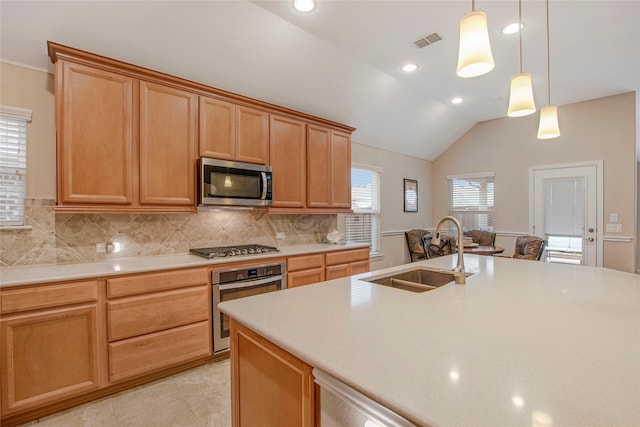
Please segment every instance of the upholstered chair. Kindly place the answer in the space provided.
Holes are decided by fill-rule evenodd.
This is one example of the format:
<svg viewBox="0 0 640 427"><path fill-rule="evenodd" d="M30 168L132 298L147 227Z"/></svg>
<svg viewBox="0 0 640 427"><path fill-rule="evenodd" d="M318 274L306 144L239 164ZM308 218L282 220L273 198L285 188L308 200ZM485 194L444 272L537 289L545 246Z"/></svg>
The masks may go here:
<svg viewBox="0 0 640 427"><path fill-rule="evenodd" d="M440 244L436 245L432 243L433 235L426 235L422 237L422 243L427 260L428 259L451 254L453 253L452 248L452 239L445 237L441 238Z"/></svg>
<svg viewBox="0 0 640 427"><path fill-rule="evenodd" d="M476 243L481 246L495 246L496 233L487 231L477 230L473 230L464 232L465 237L470 237L474 243Z"/></svg>
<svg viewBox="0 0 640 427"><path fill-rule="evenodd" d="M405 233L406 240L409 252L411 262L422 260L427 258L425 254L423 245L422 244L422 237L430 233L426 230L420 229L413 229L406 232Z"/></svg>
<svg viewBox="0 0 640 427"><path fill-rule="evenodd" d="M544 251L545 244L546 242L542 239L536 236L519 236L516 240L515 249L512 258L532 260L540 260Z"/></svg>

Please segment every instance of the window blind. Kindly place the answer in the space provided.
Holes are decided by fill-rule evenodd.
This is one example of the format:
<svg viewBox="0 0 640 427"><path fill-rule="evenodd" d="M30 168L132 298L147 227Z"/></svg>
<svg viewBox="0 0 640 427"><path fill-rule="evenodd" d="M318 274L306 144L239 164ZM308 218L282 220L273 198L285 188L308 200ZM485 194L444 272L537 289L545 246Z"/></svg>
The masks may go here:
<svg viewBox="0 0 640 427"><path fill-rule="evenodd" d="M456 217L462 223L464 230L481 230L494 231L494 225L493 221L494 215L494 183L495 179L493 174L481 175L453 177L448 177L449 185L449 215Z"/></svg>
<svg viewBox="0 0 640 427"><path fill-rule="evenodd" d="M26 140L27 122L31 120L31 111L14 107L0 106L0 226L19 226L24 225L24 200L26 196Z"/></svg>
<svg viewBox="0 0 640 427"><path fill-rule="evenodd" d="M380 197L380 172L372 168L360 167L352 167L351 174L351 179L352 207L354 214L346 216L345 228L346 240L352 242L365 243L370 245L370 251L374 253L379 251L380 231L379 225Z"/></svg>

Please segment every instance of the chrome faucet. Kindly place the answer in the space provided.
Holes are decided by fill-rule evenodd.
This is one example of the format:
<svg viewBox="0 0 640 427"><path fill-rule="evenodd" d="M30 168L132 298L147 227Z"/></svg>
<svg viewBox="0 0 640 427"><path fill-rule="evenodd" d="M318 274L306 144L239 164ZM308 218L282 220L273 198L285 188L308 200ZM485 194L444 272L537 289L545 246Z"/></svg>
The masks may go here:
<svg viewBox="0 0 640 427"><path fill-rule="evenodd" d="M458 251L457 266L452 269L456 284L466 284L466 279L463 252L464 254L463 235L463 230L461 224L457 218L450 216L444 216L439 222L436 229L435 236L432 240L432 244L439 245L440 243L440 228L443 223L447 221L450 221L454 223L457 229L458 236L457 237Z"/></svg>

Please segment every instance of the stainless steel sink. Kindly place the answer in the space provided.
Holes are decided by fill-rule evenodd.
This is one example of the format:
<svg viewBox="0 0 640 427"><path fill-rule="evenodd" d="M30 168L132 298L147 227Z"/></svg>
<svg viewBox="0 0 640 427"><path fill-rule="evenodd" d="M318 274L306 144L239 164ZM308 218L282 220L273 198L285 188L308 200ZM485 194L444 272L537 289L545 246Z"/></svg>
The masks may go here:
<svg viewBox="0 0 640 427"><path fill-rule="evenodd" d="M366 281L382 285L415 292L424 292L435 289L439 287L454 281L454 276L452 272L447 271L424 269L426 268L418 268L406 271L382 277L370 279ZM467 277L471 273L466 273Z"/></svg>

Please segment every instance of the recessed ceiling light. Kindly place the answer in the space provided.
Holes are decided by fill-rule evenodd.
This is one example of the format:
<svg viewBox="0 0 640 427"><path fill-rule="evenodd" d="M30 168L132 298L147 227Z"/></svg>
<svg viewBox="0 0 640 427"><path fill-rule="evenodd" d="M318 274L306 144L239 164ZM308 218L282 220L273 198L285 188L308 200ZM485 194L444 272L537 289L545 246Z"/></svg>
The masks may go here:
<svg viewBox="0 0 640 427"><path fill-rule="evenodd" d="M460 97L456 97L450 100L452 101L449 101L453 104L458 104L463 102L464 100L464 99Z"/></svg>
<svg viewBox="0 0 640 427"><path fill-rule="evenodd" d="M407 64L401 67L401 70L405 72L412 72L418 69L418 65L410 63L411 64Z"/></svg>
<svg viewBox="0 0 640 427"><path fill-rule="evenodd" d="M503 28L502 31L503 34L508 35L517 33L520 29L524 28L524 24L519 24L516 22L508 25Z"/></svg>
<svg viewBox="0 0 640 427"><path fill-rule="evenodd" d="M293 5L296 10L300 12L309 12L316 8L316 4L315 0L293 0Z"/></svg>

